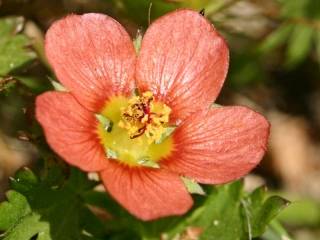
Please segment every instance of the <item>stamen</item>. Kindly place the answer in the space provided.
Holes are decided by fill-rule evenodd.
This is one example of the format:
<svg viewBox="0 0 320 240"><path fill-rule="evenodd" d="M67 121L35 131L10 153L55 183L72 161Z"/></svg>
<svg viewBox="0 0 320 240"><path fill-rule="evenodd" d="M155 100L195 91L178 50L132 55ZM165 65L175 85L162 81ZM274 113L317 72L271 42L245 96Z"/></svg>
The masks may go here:
<svg viewBox="0 0 320 240"><path fill-rule="evenodd" d="M126 108L121 109L122 120L119 123L119 127L126 129L131 139L137 138L143 135L147 136L149 144L155 142L159 142L163 135L167 130L167 125L169 121L169 117L171 110L167 105L163 103L155 102L152 92L148 91L142 94L142 96L134 96L130 99Z"/></svg>
<svg viewBox="0 0 320 240"><path fill-rule="evenodd" d="M139 167L160 168L159 162L164 158L170 155L174 148L174 142L171 136L171 130L172 126L169 125L169 117L171 109L161 102L157 102L151 92L146 92L130 98L122 96L115 96L110 98L105 106L100 113L96 114L97 122L97 133L106 154L106 158L114 160L131 167Z"/></svg>

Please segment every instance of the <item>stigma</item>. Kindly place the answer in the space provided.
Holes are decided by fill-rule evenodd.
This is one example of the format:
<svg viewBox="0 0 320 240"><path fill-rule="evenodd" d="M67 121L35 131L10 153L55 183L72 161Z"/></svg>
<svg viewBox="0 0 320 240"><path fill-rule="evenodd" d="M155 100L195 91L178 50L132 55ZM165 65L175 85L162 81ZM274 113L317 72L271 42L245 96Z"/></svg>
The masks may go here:
<svg viewBox="0 0 320 240"><path fill-rule="evenodd" d="M121 119L118 124L120 128L126 129L130 138L133 139L137 138L143 135L147 137L149 144L159 141L163 135L166 131L170 116L171 110L165 103L155 102L154 97L152 92L148 91L138 96L134 96L129 99L127 107L121 108Z"/></svg>

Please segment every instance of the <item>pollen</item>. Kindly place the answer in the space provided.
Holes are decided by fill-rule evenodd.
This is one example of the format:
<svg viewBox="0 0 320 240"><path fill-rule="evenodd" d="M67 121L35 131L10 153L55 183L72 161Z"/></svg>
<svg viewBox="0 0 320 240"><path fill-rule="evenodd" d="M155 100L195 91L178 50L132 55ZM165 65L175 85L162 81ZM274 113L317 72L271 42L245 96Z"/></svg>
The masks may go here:
<svg viewBox="0 0 320 240"><path fill-rule="evenodd" d="M135 96L129 99L127 107L121 109L121 113L122 119L119 123L119 127L126 129L131 139L137 138L143 135L147 137L149 144L155 142L159 141L165 132L169 121L171 110L167 105L163 103L155 102L152 92L148 91L139 96Z"/></svg>
<svg viewBox="0 0 320 240"><path fill-rule="evenodd" d="M97 135L105 151L107 158L117 161L130 167L159 167L158 163L163 159L169 156L174 150L174 143L172 133L175 127L169 125L169 120L171 109L165 104L155 100L152 92L145 92L138 96L135 95L129 98L125 96L115 96L110 98L106 103L104 107L100 112L96 114L97 122Z"/></svg>

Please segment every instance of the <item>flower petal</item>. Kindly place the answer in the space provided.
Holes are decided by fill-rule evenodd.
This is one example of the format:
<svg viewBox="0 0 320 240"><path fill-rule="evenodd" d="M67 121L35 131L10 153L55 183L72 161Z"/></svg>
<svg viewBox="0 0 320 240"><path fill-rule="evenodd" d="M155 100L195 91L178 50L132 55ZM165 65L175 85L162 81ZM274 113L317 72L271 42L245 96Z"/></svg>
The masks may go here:
<svg viewBox="0 0 320 240"><path fill-rule="evenodd" d="M226 76L228 68L229 57L228 48L222 37L216 32L211 23L197 12L189 10L178 10L162 17L155 21L148 29L143 39L141 50L137 62L136 79L139 89L153 91L158 100L163 101L173 109L171 116L174 120L183 119L191 113L196 111L200 108L208 106L215 100L222 86Z"/></svg>
<svg viewBox="0 0 320 240"><path fill-rule="evenodd" d="M46 35L45 48L47 57L55 72L57 77L61 82L78 100L84 106L93 111L99 111L104 104L107 98L118 93L129 93L134 87L134 72L136 55L132 42L129 36L119 23L107 16L102 14L85 14L83 15L70 15L63 19L58 21L51 26Z"/></svg>
<svg viewBox="0 0 320 240"><path fill-rule="evenodd" d="M36 117L42 126L44 130L47 141L54 151L58 153L62 158L70 164L78 167L85 171L98 171L104 169L107 165L107 159L95 132L94 131L97 123L93 114L81 106L70 93L48 92L37 97L36 102Z"/></svg>
<svg viewBox="0 0 320 240"><path fill-rule="evenodd" d="M269 124L263 116L245 107L219 107L195 114L191 116L178 128L174 134L174 138L176 150L171 157L165 160L161 166L165 166L171 170L191 178L199 182L215 184L223 183L238 179L246 174L258 164L266 151L269 132Z"/></svg>
<svg viewBox="0 0 320 240"><path fill-rule="evenodd" d="M166 171L162 169L138 168L130 168L115 162L110 162L110 166L101 173L102 180L106 188L117 201L132 214L141 219L146 220L151 220L166 216L177 215L181 215L187 212L192 207L192 199L182 182L179 176Z"/></svg>

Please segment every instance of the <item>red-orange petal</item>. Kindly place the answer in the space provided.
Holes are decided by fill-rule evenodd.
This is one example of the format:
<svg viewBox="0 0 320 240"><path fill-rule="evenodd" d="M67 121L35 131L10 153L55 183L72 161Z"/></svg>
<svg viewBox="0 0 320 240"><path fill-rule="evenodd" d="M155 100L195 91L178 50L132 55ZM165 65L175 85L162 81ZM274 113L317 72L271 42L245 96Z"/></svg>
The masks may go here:
<svg viewBox="0 0 320 240"><path fill-rule="evenodd" d="M237 179L245 175L259 163L263 156L266 150L269 133L269 123L262 115L245 107L219 107L195 114L189 117L181 126L177 128L174 134L174 138L176 150L169 159L163 162L163 166L173 171L196 180L201 183L217 184L224 183Z"/></svg>
<svg viewBox="0 0 320 240"><path fill-rule="evenodd" d="M93 114L80 105L72 95L68 93L54 92L47 92L37 97L36 102L36 117L42 126L48 143L52 148L56 152L66 161L70 164L76 166L85 171L96 171L103 170L107 164L107 159L95 132L96 120Z"/></svg>
<svg viewBox="0 0 320 240"><path fill-rule="evenodd" d="M127 94L131 92L134 87L134 72L136 56L132 42L128 34L118 22L106 15L90 13L82 15L70 15L63 19L56 22L51 26L46 35L45 46L46 54L50 64L53 68L58 79L77 99L82 105L93 111L99 111L107 99L112 95L122 93Z"/></svg>
<svg viewBox="0 0 320 240"><path fill-rule="evenodd" d="M118 202L132 214L143 220L151 220L166 216L177 215L181 215L187 212L191 207L193 202L191 197L187 191L179 176L171 173L162 169L138 168L131 168L123 166L116 162L110 162L110 165L101 174L102 181L107 190Z"/></svg>
<svg viewBox="0 0 320 240"><path fill-rule="evenodd" d="M200 108L208 106L215 100L219 93L225 79L227 73L229 62L229 55L228 48L223 38L219 35L210 22L197 12L189 10L178 10L162 17L155 21L148 29L143 39L140 54L137 61L136 79L139 89L153 91L157 98L170 106L173 110L171 116L173 120L183 119Z"/></svg>

